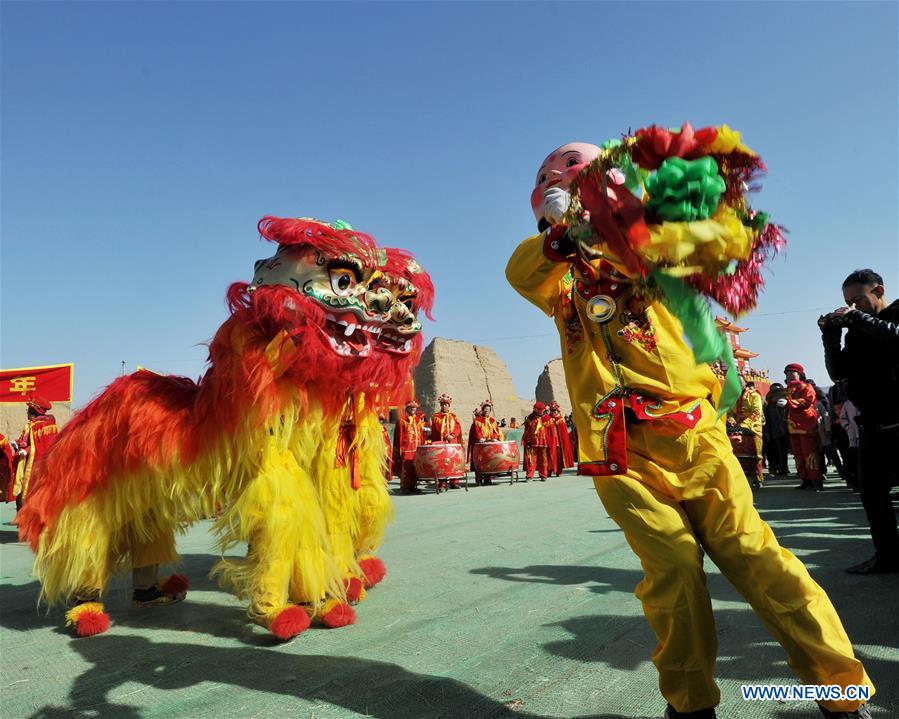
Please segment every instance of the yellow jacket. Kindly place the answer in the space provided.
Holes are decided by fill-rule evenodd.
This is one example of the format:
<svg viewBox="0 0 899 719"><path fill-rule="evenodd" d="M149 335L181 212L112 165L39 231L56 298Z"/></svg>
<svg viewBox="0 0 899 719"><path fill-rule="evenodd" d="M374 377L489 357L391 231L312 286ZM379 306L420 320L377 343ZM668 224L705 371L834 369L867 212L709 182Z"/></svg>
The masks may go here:
<svg viewBox="0 0 899 719"><path fill-rule="evenodd" d="M760 394L753 390L747 389L741 395L734 409L731 414L735 420L738 427L752 431L756 435L761 436L763 432L763 426L764 420L762 399Z"/></svg>
<svg viewBox="0 0 899 719"><path fill-rule="evenodd" d="M681 323L658 302L648 302L636 296L621 268L604 260L587 262L555 253L555 240L544 233L525 240L514 252L506 268L506 277L516 291L554 319L560 335L563 364L579 439L580 474L622 474L627 465L624 423L625 406L637 419L648 420L666 417L691 430L699 419L699 403L707 397L714 406L721 391L718 380L707 365L698 366L683 338ZM613 297L616 307L612 318L604 324L590 320L587 313L587 304L594 293Z"/></svg>

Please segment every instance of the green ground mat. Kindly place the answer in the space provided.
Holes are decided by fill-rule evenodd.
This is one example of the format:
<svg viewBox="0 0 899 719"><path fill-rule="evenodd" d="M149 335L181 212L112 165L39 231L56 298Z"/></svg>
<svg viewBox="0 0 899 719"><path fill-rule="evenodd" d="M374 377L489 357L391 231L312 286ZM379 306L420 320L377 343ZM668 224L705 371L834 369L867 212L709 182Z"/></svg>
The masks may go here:
<svg viewBox="0 0 899 719"><path fill-rule="evenodd" d="M389 574L359 607L356 625L335 630L313 628L287 644L278 644L262 629L247 622L242 604L205 578L216 559L207 521L194 526L178 542L192 586L187 602L164 608L131 609L126 581L118 580L106 604L114 623L107 635L75 640L63 627L62 612L36 609L37 584L30 576L31 555L8 524L14 507L5 504L0 515L0 662L0 717L214 718L314 718L375 717L379 719L496 717L659 718L664 708L650 658L655 642L632 591L642 576L639 563L601 506L590 480L569 475L545 483L501 484L442 493L394 497L398 513L381 553ZM873 553L860 500L834 479L825 493L794 492L795 480L771 482L757 495L757 505L784 545L802 558L830 596L879 691L872 704L876 719L899 716L899 575L860 577L845 574L843 568ZM709 560L705 561L717 619L722 718L811 719L819 714L811 703L746 703L740 697L740 684L795 683L782 650Z"/></svg>

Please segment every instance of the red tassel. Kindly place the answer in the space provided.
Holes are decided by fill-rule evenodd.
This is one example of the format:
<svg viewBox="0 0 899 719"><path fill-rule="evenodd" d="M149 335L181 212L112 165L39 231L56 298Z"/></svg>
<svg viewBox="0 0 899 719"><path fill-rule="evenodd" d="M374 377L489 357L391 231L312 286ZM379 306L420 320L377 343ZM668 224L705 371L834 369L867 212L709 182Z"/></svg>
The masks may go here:
<svg viewBox="0 0 899 719"><path fill-rule="evenodd" d="M336 603L329 611L322 615L322 623L329 628L337 628L349 625L354 624L356 620L356 614L352 607L348 604L342 603Z"/></svg>
<svg viewBox="0 0 899 719"><path fill-rule="evenodd" d="M79 637L87 637L106 632L110 626L110 616L105 612L84 612L78 618L75 625L76 633Z"/></svg>
<svg viewBox="0 0 899 719"><path fill-rule="evenodd" d="M270 626L270 631L278 638L285 641L294 637L306 630L310 625L310 620L309 616L303 608L296 605L289 605L285 609L281 610L272 622Z"/></svg>
<svg viewBox="0 0 899 719"><path fill-rule="evenodd" d="M386 568L382 560L376 557L366 557L358 562L365 575L365 588L368 589L380 583L386 575Z"/></svg>
<svg viewBox="0 0 899 719"><path fill-rule="evenodd" d="M180 594L186 593L189 588L189 578L183 574L174 573L164 580L160 585L160 590L165 593L171 595L176 596Z"/></svg>
<svg viewBox="0 0 899 719"><path fill-rule="evenodd" d="M357 577L350 577L344 580L347 600L351 603L357 603L360 599L363 588L362 582Z"/></svg>

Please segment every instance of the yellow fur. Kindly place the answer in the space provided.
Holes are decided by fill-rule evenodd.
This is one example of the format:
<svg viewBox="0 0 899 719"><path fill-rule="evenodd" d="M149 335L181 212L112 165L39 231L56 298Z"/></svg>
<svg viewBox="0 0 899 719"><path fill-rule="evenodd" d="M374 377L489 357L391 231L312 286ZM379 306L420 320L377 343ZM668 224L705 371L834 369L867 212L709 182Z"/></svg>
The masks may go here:
<svg viewBox="0 0 899 719"><path fill-rule="evenodd" d="M250 615L257 619L264 618L272 619L290 602L318 605L328 596L343 596L342 572L334 559L317 495L308 471L285 446L287 437L282 433L272 435L266 449L261 471L222 516L216 526L223 552L242 540L250 543L246 560L225 559L214 570L222 574L222 584L229 586L239 597L251 599Z"/></svg>
<svg viewBox="0 0 899 719"><path fill-rule="evenodd" d="M131 569L132 553L138 548L157 547L158 564L177 561L174 547L173 528L214 514L217 506L228 506L263 470L263 453L259 448L275 430L293 424L295 417L278 416L260 427L247 418L233 435L224 434L217 445L208 448L192 463L183 466L175 456L167 466L152 468L142 467L126 477L110 477L105 486L63 509L56 520L40 536L33 572L42 580L41 598L51 604L65 600L75 594L100 594L113 574Z"/></svg>
<svg viewBox="0 0 899 719"><path fill-rule="evenodd" d="M383 434L376 412L364 407L357 415L357 437L360 449L361 469L361 485L356 498L356 532L353 538L354 549L357 561L365 555L372 553L380 546L386 526L394 517L394 508L384 476L384 471L387 460L383 439Z"/></svg>
<svg viewBox="0 0 899 719"><path fill-rule="evenodd" d="M364 577L357 561L360 555L376 550L394 510L382 475L385 458L381 427L361 395L354 399L357 427L353 447L360 463L360 489L352 489L349 461L345 467L336 467L337 440L343 413L327 413L313 400L269 420L263 427L252 427L248 422L187 467L174 460L167 468L143 469L125 479L113 478L104 488L63 509L55 523L41 536L34 569L42 581L42 598L52 603L75 595L100 596L112 575L130 570L135 554L160 565L177 561L173 528L224 510L215 527L223 554L242 541L251 544L247 557L223 559L215 568L223 584L250 602L249 614L256 620L269 621L290 602L309 604L315 612L327 598L345 602L344 576Z"/></svg>

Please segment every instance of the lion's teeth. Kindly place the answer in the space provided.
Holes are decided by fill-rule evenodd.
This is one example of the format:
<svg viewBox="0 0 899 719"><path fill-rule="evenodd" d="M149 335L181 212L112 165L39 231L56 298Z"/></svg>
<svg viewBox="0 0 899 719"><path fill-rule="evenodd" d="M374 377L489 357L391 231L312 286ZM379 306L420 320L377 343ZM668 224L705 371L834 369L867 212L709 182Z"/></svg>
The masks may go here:
<svg viewBox="0 0 899 719"><path fill-rule="evenodd" d="M356 325L351 322L347 324L347 325L344 331L344 335L348 337L352 335L356 330Z"/></svg>

